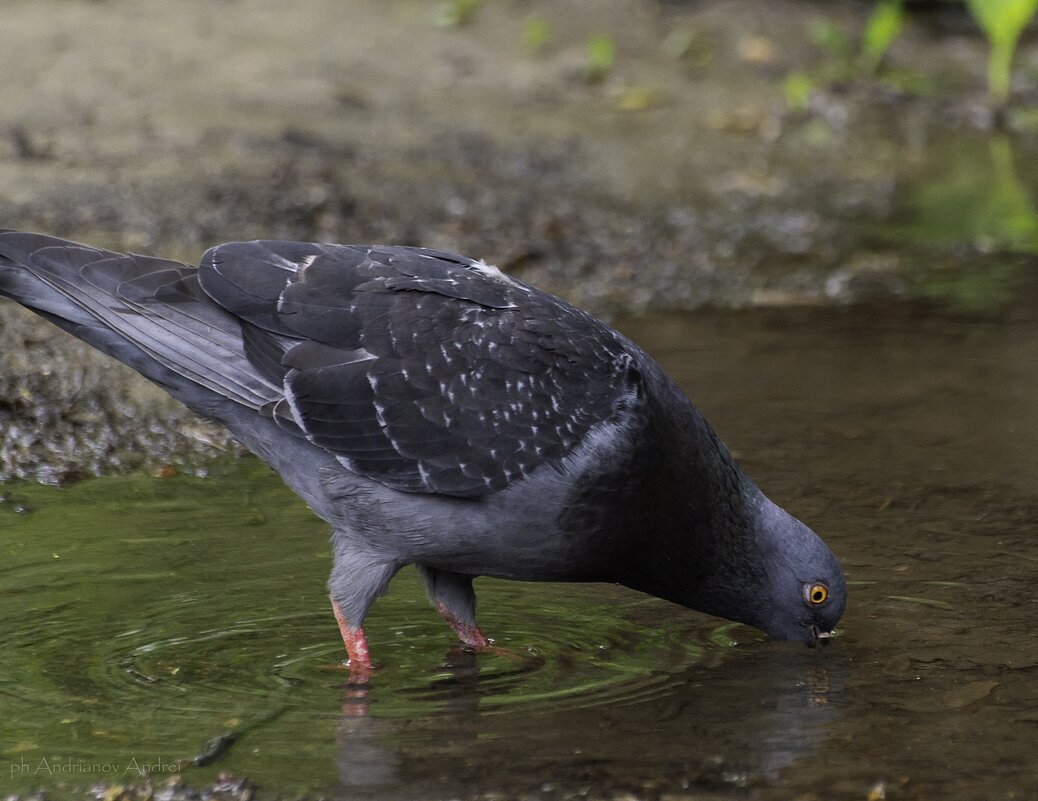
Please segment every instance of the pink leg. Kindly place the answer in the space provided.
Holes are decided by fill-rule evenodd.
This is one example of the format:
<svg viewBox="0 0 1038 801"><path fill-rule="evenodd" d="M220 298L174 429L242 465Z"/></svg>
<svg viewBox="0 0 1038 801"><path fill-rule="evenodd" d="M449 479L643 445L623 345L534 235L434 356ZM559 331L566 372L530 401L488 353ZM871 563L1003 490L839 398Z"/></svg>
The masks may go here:
<svg viewBox="0 0 1038 801"><path fill-rule="evenodd" d="M373 670L366 638L362 628L351 629L337 603L332 598L331 602L333 610L348 657L347 663L352 675L357 674L370 674Z"/></svg>
<svg viewBox="0 0 1038 801"><path fill-rule="evenodd" d="M475 648L485 648L491 644L476 624L464 623L441 602L437 602L436 608L439 613L455 632L461 642Z"/></svg>

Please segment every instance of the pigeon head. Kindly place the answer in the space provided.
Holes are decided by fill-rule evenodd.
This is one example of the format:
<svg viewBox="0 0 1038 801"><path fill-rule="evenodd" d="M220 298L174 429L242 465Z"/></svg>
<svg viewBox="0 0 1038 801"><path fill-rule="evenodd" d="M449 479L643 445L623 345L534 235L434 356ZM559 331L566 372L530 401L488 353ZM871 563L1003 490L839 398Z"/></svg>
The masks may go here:
<svg viewBox="0 0 1038 801"><path fill-rule="evenodd" d="M648 578L644 570L635 578L622 583L699 611L753 626L777 639L826 644L843 612L846 600L846 581L840 565L825 543L807 526L766 498L752 483L746 480L741 502L729 496L723 505L723 514L713 515L709 524L694 516L688 527L678 526L666 540L666 552L673 556L666 571L658 568L658 550L652 549L657 567Z"/></svg>
<svg viewBox="0 0 1038 801"><path fill-rule="evenodd" d="M832 552L811 529L761 495L754 528L755 538L763 556L763 581L759 591L762 603L748 607L754 619L747 621L774 638L804 641L811 645L827 641L844 610L846 599L846 583L843 571Z"/></svg>
<svg viewBox="0 0 1038 801"><path fill-rule="evenodd" d="M737 465L729 451L679 388L663 375L643 367L643 374L658 397L666 399L669 418L653 417L647 450L652 459L635 471L642 481L622 486L620 509L628 511L605 524L640 532L617 561L619 583L687 607L755 627L775 638L815 644L828 641L846 603L846 583L842 569L830 549L811 529L771 501Z"/></svg>

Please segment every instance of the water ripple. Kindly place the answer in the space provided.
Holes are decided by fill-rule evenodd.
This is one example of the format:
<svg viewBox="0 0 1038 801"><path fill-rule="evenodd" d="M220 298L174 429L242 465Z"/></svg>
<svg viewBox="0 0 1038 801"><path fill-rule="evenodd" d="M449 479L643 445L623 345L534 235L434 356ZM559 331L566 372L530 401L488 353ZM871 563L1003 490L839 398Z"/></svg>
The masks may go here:
<svg viewBox="0 0 1038 801"><path fill-rule="evenodd" d="M334 728L343 713L418 720L446 715L506 714L630 704L666 697L679 673L715 651L699 617L615 587L477 581L481 626L496 641L493 651L476 654L456 644L449 629L431 609L412 570L402 571L365 625L373 653L383 666L363 689L349 688L342 645L323 590L330 559L326 530L265 471L248 469L217 480L128 478L91 481L60 491L26 486L17 492L31 497L32 513L0 519L0 544L6 549L0 605L6 646L0 657L0 727L12 754L65 755L80 760L130 758L147 751L168 759L189 759L202 744L228 731L270 730L252 737L268 764L290 763L303 740L312 748L334 748Z"/></svg>

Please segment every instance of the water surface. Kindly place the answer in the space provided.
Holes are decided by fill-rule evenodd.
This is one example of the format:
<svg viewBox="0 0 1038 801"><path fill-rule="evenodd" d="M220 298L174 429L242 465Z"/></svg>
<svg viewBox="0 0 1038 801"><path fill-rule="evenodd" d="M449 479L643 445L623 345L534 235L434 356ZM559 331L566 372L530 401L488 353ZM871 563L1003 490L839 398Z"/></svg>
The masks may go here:
<svg viewBox="0 0 1038 801"><path fill-rule="evenodd" d="M573 794L740 798L863 798L881 788L889 798L1026 798L1038 796L1038 653L1032 639L1038 604L1038 326L1030 318L1012 322L833 310L681 316L625 321L623 330L645 345L687 389L764 490L819 531L842 559L851 585L848 609L835 642L825 650L769 641L755 632L614 587L478 581L481 625L508 654L479 656L457 649L408 570L398 576L366 625L374 655L385 665L365 689L351 686L340 666L342 647L322 588L330 562L325 526L253 460L215 467L209 477L91 479L63 489L9 484L0 507L0 790L7 794L43 787L59 799L95 782L139 779L138 765L200 785L225 770L255 780L263 797L309 794L337 798L566 797ZM220 753L204 768L187 762L221 735Z"/></svg>

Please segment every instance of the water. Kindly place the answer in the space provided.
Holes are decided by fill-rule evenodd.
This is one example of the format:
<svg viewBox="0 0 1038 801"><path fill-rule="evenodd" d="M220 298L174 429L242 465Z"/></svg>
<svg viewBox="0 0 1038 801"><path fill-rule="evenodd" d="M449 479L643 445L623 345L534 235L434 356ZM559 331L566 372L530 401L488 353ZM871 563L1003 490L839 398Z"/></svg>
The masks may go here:
<svg viewBox="0 0 1038 801"><path fill-rule="evenodd" d="M477 582L482 626L508 653L476 656L457 649L408 570L398 576L365 627L382 669L365 689L351 686L339 664L343 651L322 587L331 558L323 526L257 462L219 465L209 478L106 478L57 489L23 485L8 487L0 511L0 621L0 789L6 794L43 786L58 798L100 779L113 783L139 779L139 767L201 785L224 770L253 779L267 796L308 793L347 798L451 798L495 792L555 798L589 789L590 797L667 792L721 798L861 798L880 789L891 798L1037 798L1038 652L1032 640L1038 602L1038 495L1038 325L849 311L685 315L625 322L623 329L650 349L688 390L763 488L822 533L846 566L852 595L836 641L826 650L768 641L754 632L614 587ZM226 748L208 767L192 767L187 761L223 734Z"/></svg>

